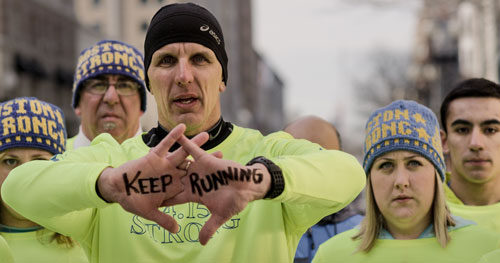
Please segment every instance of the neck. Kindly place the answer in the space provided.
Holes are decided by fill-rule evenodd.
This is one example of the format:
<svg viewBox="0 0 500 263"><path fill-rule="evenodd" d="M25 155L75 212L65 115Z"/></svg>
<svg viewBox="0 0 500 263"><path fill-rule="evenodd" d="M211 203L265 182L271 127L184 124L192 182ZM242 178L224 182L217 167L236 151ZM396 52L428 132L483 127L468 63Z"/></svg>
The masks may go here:
<svg viewBox="0 0 500 263"><path fill-rule="evenodd" d="M452 173L449 185L452 190L457 197L466 205L474 206L478 206L491 205L500 202L500 176L496 176L491 180L485 183L474 183L466 180L461 176L456 173Z"/></svg>
<svg viewBox="0 0 500 263"><path fill-rule="evenodd" d="M37 226L39 225L27 219L16 213L10 208L2 201L2 203L0 207L0 224L11 227L23 228L27 228Z"/></svg>
<svg viewBox="0 0 500 263"><path fill-rule="evenodd" d="M223 142L231 133L233 129L233 125L231 123L223 121L222 116L211 128L205 131L209 134L209 139L206 143L201 146L202 149L207 150L211 149L216 146ZM168 132L163 126L159 123L158 127L154 128L147 133L142 136L144 143L150 147L156 146L163 138L167 136ZM171 151L175 150L181 146L177 143L175 143L170 150ZM188 136L189 139L193 137Z"/></svg>
<svg viewBox="0 0 500 263"><path fill-rule="evenodd" d="M413 223L412 219L407 222L397 222L393 223L387 222L387 229L394 239L406 240L413 239L417 239L424 231L429 225L431 221L430 216L430 212L426 217L421 219L419 223Z"/></svg>

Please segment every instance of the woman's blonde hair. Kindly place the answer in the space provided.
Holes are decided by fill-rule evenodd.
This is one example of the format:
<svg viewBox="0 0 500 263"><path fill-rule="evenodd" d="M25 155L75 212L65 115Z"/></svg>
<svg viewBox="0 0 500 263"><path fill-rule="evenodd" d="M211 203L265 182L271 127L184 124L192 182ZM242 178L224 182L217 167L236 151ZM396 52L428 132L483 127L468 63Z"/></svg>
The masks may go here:
<svg viewBox="0 0 500 263"><path fill-rule="evenodd" d="M367 182L365 190L366 204L366 212L365 217L361 223L361 227L359 233L352 237L353 240L362 239L358 247L358 251L368 252L373 248L382 228L386 228L386 222L375 201L372 186L370 174L368 174ZM438 242L442 247L446 247L451 238L448 232L448 226L455 226L455 223L447 206L444 193L444 190L440 176L436 170L435 175L435 186L433 202L431 207L432 211L433 224L434 232Z"/></svg>

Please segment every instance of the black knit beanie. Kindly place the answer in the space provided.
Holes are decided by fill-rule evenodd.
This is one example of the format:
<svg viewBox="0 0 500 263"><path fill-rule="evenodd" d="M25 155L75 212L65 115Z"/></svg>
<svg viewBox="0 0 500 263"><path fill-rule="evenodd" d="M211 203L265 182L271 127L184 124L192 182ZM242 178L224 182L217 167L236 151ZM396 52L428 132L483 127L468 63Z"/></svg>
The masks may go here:
<svg viewBox="0 0 500 263"><path fill-rule="evenodd" d="M146 75L145 79L148 90L149 88L149 80L147 74L151 61L153 53L165 45L173 43L184 42L191 42L200 44L212 50L215 54L222 67L223 73L223 80L227 85L227 65L228 61L221 27L215 17L205 8L192 3L177 3L164 6L153 16L147 31L144 46L144 63Z"/></svg>

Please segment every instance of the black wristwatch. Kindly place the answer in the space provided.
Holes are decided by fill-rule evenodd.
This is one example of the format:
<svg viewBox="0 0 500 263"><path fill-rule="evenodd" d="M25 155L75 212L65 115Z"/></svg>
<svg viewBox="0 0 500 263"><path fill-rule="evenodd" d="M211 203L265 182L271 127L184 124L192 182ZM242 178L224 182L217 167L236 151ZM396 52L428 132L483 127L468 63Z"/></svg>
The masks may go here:
<svg viewBox="0 0 500 263"><path fill-rule="evenodd" d="M275 164L270 160L262 156L258 156L249 161L246 165L251 165L256 163L260 163L264 165L270 173L271 177L271 185L269 190L264 197L264 199L273 199L280 195L284 190L285 183L284 180L281 168Z"/></svg>

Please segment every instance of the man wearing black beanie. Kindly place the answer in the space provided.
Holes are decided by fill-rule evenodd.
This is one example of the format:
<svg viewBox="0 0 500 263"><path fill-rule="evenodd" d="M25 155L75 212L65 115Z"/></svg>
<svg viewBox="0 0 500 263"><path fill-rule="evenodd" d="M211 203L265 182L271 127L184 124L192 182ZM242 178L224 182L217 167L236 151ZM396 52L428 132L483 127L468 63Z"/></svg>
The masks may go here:
<svg viewBox="0 0 500 263"><path fill-rule="evenodd" d="M306 140L296 140L287 133L279 132L264 137L259 131L237 126L222 119L220 108L220 93L227 89L227 59L221 27L209 10L194 4L168 4L159 10L152 19L145 40L145 62L147 86L156 99L159 125L141 136L130 139L120 145L106 134L97 137L91 146L68 152L49 161L31 162L11 172L2 189L2 198L18 212L47 228L75 238L84 248L91 262L292 262L300 236L320 219L341 209L356 197L365 185L365 173L355 157L343 152L328 150Z"/></svg>
<svg viewBox="0 0 500 263"><path fill-rule="evenodd" d="M152 19L147 32L144 46L145 54L144 62L146 73L151 63L151 58L154 52L163 46L171 43L188 42L200 44L212 50L223 69L223 80L226 85L228 75L227 70L228 58L225 49L225 45L221 27L215 17L209 11L202 7L191 3L185 4L174 4L165 6L158 11ZM146 83L150 82L146 74Z"/></svg>

